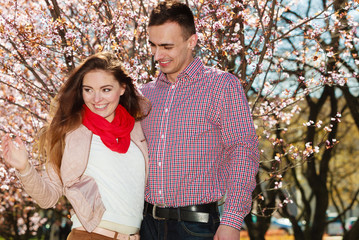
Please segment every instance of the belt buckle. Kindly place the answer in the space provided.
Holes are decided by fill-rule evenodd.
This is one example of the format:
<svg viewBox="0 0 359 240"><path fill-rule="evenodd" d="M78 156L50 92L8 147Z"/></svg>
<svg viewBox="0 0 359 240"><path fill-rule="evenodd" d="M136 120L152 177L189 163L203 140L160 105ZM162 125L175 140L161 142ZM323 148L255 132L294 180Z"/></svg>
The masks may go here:
<svg viewBox="0 0 359 240"><path fill-rule="evenodd" d="M158 207L162 207L160 206L164 207L167 205L163 204L153 204L152 215L155 220L166 220L166 218L157 217L156 214L156 208Z"/></svg>

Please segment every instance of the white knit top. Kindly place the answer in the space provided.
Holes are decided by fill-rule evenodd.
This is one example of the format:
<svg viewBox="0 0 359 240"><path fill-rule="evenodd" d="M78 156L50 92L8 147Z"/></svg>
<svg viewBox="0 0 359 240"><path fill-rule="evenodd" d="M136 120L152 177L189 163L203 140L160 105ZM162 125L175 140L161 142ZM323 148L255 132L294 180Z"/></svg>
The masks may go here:
<svg viewBox="0 0 359 240"><path fill-rule="evenodd" d="M103 220L132 227L140 228L143 214L145 179L145 161L142 152L132 141L128 150L124 155L111 150L104 145L99 136L93 135L91 144L91 148L87 167L84 174L93 177L98 185L102 200L106 209L102 219ZM72 218L73 224L72 228L80 227L82 226L77 217L73 214Z"/></svg>

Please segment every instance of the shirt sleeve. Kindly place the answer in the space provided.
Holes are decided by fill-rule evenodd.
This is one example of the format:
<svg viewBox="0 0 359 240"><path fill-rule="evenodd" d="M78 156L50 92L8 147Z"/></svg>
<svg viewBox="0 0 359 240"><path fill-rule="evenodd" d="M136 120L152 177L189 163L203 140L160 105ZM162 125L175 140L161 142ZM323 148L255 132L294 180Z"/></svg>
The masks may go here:
<svg viewBox="0 0 359 240"><path fill-rule="evenodd" d="M226 186L227 192L221 223L235 228L240 230L244 217L251 211L252 197L252 193L256 185L256 175L258 171L259 165L258 138L256 134L250 109L240 81L235 76L230 75L221 95L220 120L222 138L225 148L225 156L220 171Z"/></svg>

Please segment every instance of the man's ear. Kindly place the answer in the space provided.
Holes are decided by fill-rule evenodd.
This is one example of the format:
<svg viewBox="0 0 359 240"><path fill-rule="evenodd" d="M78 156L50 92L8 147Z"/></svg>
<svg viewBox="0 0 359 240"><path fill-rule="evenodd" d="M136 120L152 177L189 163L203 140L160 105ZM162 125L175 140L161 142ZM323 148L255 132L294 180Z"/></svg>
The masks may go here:
<svg viewBox="0 0 359 240"><path fill-rule="evenodd" d="M189 48L193 50L194 50L195 46L196 46L198 41L198 37L197 34L193 34L188 40Z"/></svg>

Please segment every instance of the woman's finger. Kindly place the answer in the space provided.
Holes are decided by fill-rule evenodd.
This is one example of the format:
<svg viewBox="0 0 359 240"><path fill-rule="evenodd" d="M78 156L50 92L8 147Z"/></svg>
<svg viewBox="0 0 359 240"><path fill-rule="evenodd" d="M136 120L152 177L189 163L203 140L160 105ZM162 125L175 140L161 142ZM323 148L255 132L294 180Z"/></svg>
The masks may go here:
<svg viewBox="0 0 359 240"><path fill-rule="evenodd" d="M25 149L25 146L23 142L19 136L16 136L15 141L14 140L15 146L19 149Z"/></svg>

